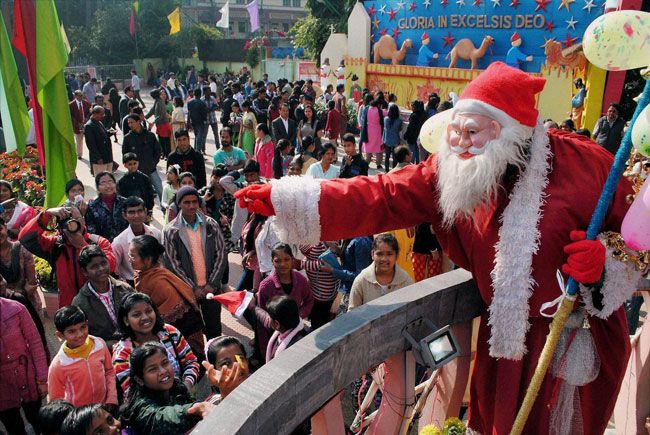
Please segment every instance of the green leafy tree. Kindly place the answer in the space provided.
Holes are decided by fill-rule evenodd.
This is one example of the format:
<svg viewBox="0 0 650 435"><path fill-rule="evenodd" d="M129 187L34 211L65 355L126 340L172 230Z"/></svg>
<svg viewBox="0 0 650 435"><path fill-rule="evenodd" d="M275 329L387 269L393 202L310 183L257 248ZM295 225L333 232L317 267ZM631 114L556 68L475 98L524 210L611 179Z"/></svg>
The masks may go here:
<svg viewBox="0 0 650 435"><path fill-rule="evenodd" d="M257 47L250 47L247 51L245 56L245 60L248 65L253 69L259 64L260 60L260 49Z"/></svg>

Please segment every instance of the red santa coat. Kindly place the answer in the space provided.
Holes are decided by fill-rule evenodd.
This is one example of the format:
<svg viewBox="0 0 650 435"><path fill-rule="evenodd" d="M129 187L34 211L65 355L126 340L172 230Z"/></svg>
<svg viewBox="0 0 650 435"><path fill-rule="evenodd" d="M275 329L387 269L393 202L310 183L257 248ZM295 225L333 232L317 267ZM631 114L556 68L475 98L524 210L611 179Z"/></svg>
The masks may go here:
<svg viewBox="0 0 650 435"><path fill-rule="evenodd" d="M537 284L529 301L530 329L526 337L527 354L520 360L495 359L489 355L490 329L487 312L482 315L476 360L472 379L469 426L480 433L508 434L530 381L549 329L550 319L540 316L539 311L542 304L556 298L560 293L555 273L567 259L562 247L570 243L569 235L572 230L587 228L612 163L612 156L589 140L556 130L549 133L552 156L552 170L549 175L539 228L541 235L538 253L532 257L532 276ZM318 208L320 216L321 240L345 239L362 234L374 234L393 229L414 226L423 222L431 222L446 253L453 262L471 272L487 306L492 302L493 291L491 274L495 259L495 246L499 238L500 218L509 201L509 194L516 180L507 181L495 204L479 218L479 230L468 223L459 222L447 232L440 227L441 218L436 207L436 172L435 155L424 163L407 167L386 175L333 180L321 184ZM612 412L630 351L630 347L624 310L618 307L607 320L589 316L589 322L601 363L600 373L595 380L579 389L585 434L603 433ZM555 382L554 377L548 373L523 433L548 433L551 399ZM623 180L619 185L613 202L601 231L618 231L628 207L624 197L632 190L627 182ZM362 203L365 218L354 220Z"/></svg>

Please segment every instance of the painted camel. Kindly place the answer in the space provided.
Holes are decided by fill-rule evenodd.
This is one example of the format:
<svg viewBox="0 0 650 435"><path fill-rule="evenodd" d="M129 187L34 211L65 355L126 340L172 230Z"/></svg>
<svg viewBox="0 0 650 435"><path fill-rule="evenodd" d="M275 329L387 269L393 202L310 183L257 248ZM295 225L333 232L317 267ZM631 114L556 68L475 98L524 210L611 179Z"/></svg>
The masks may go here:
<svg viewBox="0 0 650 435"><path fill-rule="evenodd" d="M446 57L447 58L451 57L449 68L454 68L458 59L471 60L471 69L475 69L478 61L480 59L484 56L488 47L494 45L494 39L488 35L483 38L481 46L477 49L471 40L467 38L462 39L458 41L450 52Z"/></svg>
<svg viewBox="0 0 650 435"><path fill-rule="evenodd" d="M574 47L567 49L563 49L561 43L550 39L544 46L547 66L551 66L572 68L577 67L582 70L586 69L587 62L583 52L573 49Z"/></svg>
<svg viewBox="0 0 650 435"><path fill-rule="evenodd" d="M388 35L384 35L373 45L374 59L374 63L376 64L380 63L380 59L386 59L390 60L392 65L399 65L404 59L406 54L406 50L413 47L412 41L409 39L404 40L400 49L398 51L395 39Z"/></svg>

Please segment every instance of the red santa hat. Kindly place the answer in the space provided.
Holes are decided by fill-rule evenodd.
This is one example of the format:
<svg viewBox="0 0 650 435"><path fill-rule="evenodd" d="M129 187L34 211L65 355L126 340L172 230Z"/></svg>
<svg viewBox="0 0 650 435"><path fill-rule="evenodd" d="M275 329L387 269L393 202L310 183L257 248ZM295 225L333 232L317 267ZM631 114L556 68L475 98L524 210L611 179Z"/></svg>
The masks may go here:
<svg viewBox="0 0 650 435"><path fill-rule="evenodd" d="M426 40L430 39L429 36L426 31L422 33L421 40L422 42Z"/></svg>
<svg viewBox="0 0 650 435"><path fill-rule="evenodd" d="M529 127L535 127L538 117L538 111L535 107L536 103L536 96L544 87L546 79L530 75L517 68L511 67L502 62L494 62L481 74L477 77L466 87L454 108L454 115L458 113L471 113L488 116L495 120L505 127L512 126L517 123Z"/></svg>
<svg viewBox="0 0 650 435"><path fill-rule="evenodd" d="M521 40L521 37L518 32L515 31L512 35L510 39L511 44L512 43L518 40Z"/></svg>
<svg viewBox="0 0 650 435"><path fill-rule="evenodd" d="M207 293L206 298L218 301L222 305L227 308L229 312L237 318L241 318L244 312L248 307L254 296L253 292L243 291L234 291L216 295L211 293Z"/></svg>

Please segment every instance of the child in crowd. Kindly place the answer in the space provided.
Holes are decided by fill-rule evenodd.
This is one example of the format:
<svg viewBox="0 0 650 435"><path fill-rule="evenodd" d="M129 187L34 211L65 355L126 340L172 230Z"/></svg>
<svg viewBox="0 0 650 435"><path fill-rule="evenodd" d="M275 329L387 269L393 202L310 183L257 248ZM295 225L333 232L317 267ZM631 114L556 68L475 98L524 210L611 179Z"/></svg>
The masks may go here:
<svg viewBox="0 0 650 435"><path fill-rule="evenodd" d="M290 162L292 158L291 153L293 149L293 145L286 139L280 139L275 147L274 154L272 162L273 174L273 178L278 179L287 174L288 167Z"/></svg>
<svg viewBox="0 0 650 435"><path fill-rule="evenodd" d="M395 165L391 171L399 170L400 169L411 164L412 164L412 154L408 146L404 145L400 145L395 148L393 155Z"/></svg>
<svg viewBox="0 0 650 435"><path fill-rule="evenodd" d="M369 165L360 153L357 152L355 136L350 133L346 133L343 137L343 146L345 154L341 167L339 177L342 178L350 178L361 175L367 177Z"/></svg>
<svg viewBox="0 0 650 435"><path fill-rule="evenodd" d="M121 414L126 424L141 434L172 435L182 434L190 430L213 409L214 405L207 402L195 403L186 385L176 377L172 359L169 357L167 349L160 344L151 342L144 344L134 350L130 357L130 371L134 382L128 394L128 399L122 410Z"/></svg>
<svg viewBox="0 0 650 435"><path fill-rule="evenodd" d="M171 124L172 128L171 143L171 153L175 152L176 147L175 132L186 129L186 115L183 107L184 103L183 98L179 96L175 96L173 100L174 108L171 114Z"/></svg>
<svg viewBox="0 0 650 435"><path fill-rule="evenodd" d="M400 136L403 123L400 117L400 112L398 104L389 104L388 113L383 120L384 125L383 134L383 140L385 157L384 159L386 170L388 173L391 167L389 163L390 156L393 154L395 147L399 145L401 140ZM394 160L392 166L395 166Z"/></svg>
<svg viewBox="0 0 650 435"><path fill-rule="evenodd" d="M277 356L281 352L298 341L305 336L308 332L299 314L299 309L298 305L294 299L287 295L280 295L273 298L267 305L265 311L255 306L255 313L259 323L263 325L269 331L273 331L266 348L265 359L267 363Z"/></svg>
<svg viewBox="0 0 650 435"><path fill-rule="evenodd" d="M218 393L212 396L207 400L211 403L218 404L249 376L249 366L244 346L236 337L228 336L222 336L211 339L206 346L206 354L207 360L202 363L209 381L214 388L218 389Z"/></svg>
<svg viewBox="0 0 650 435"><path fill-rule="evenodd" d="M299 313L301 318L307 318L310 314L314 305L314 298L309 288L309 281L300 273L294 269L295 259L291 248L288 244L280 243L274 246L271 254L274 271L260 283L259 290L257 294L257 306L263 310L266 310L267 305L273 297L281 295L287 295L294 299L299 307ZM270 335L268 331L263 324L259 324L255 327L258 347L258 349L263 357L265 354Z"/></svg>
<svg viewBox="0 0 650 435"><path fill-rule="evenodd" d="M114 371L109 350L105 342L100 338L88 334L88 323L86 315L79 307L72 305L58 310L55 315L54 322L56 329L56 336L64 343L50 365L48 379L49 400L64 399L76 407L94 403L118 405Z"/></svg>
<svg viewBox="0 0 650 435"><path fill-rule="evenodd" d="M131 293L122 300L118 313L118 320L121 333L123 338L115 345L113 355L113 364L116 376L123 393L128 396L130 384L130 367L129 359L134 350L144 343L151 341L162 344L169 358L175 376L181 379L188 389L193 387L199 376L199 364L196 357L184 337L174 326L164 323L156 306L152 301L150 297L142 293Z"/></svg>
<svg viewBox="0 0 650 435"><path fill-rule="evenodd" d="M88 280L73 299L72 304L82 309L84 313L92 314L88 322L88 332L93 336L98 337L106 342L109 352L114 344L119 340L117 313L120 302L125 295L134 291L129 284L111 277L109 271L109 264L105 253L96 245L88 245L80 251L78 262L83 274Z"/></svg>
<svg viewBox="0 0 650 435"><path fill-rule="evenodd" d="M79 179L73 178L67 182L65 188L66 196L66 200L63 206L70 206L75 205L79 210L83 216L87 210L88 203L84 200L85 189L84 185Z"/></svg>
<svg viewBox="0 0 650 435"><path fill-rule="evenodd" d="M314 138L310 136L302 137L302 147L300 156L304 162L302 168L302 175L305 175L311 165L318 162L318 159L316 158L318 151L316 142Z"/></svg>
<svg viewBox="0 0 650 435"><path fill-rule="evenodd" d="M330 321L332 317L331 310L332 305L337 295L337 292L341 282L333 276L331 272L327 272L323 270L324 262L321 257L328 251L329 247L332 243L322 242L316 245L300 245L299 248L305 259L297 262L297 268L305 270L309 279L310 289L314 299L313 307L310 314L311 323L313 330L317 329Z"/></svg>
<svg viewBox="0 0 650 435"><path fill-rule="evenodd" d="M305 164L304 158L301 154L294 156L288 166L287 175L292 176L299 176L303 175L303 168Z"/></svg>
<svg viewBox="0 0 650 435"><path fill-rule="evenodd" d="M170 165L167 170L166 177L166 183L163 189L162 197L161 202L161 209L164 215L169 206L173 201L174 196L176 192L180 187L180 165Z"/></svg>
<svg viewBox="0 0 650 435"><path fill-rule="evenodd" d="M38 414L41 403L41 398L47 394L47 356L36 327L27 309L18 302L0 297L0 368L0 420L10 434L26 434L25 427L21 414L21 407L29 423L39 432Z"/></svg>
<svg viewBox="0 0 650 435"><path fill-rule="evenodd" d="M234 101L231 105L231 112L229 118L228 125L232 130L232 142L235 146L239 146L239 134L241 130L243 115L240 107L238 102Z"/></svg>
<svg viewBox="0 0 650 435"><path fill-rule="evenodd" d="M341 120L342 116L338 109L336 109L336 105L334 100L332 100L327 103L328 111L326 121L326 125L325 130L328 136L330 142L335 143L333 144L338 145L338 138L340 134L341 126Z"/></svg>
<svg viewBox="0 0 650 435"><path fill-rule="evenodd" d="M100 404L89 404L72 410L66 417L61 426L61 435L118 435L122 433L120 421L114 417L110 411L104 406Z"/></svg>
<svg viewBox="0 0 650 435"><path fill-rule="evenodd" d="M396 264L399 251L399 245L395 236L389 233L385 233L377 236L374 240L372 246L372 255L373 263L362 271L355 279L352 286L348 311L359 306L385 295L390 292L394 291L412 284L413 282L409 275L401 268Z"/></svg>
<svg viewBox="0 0 650 435"><path fill-rule="evenodd" d="M73 405L66 401L59 399L51 402L40 409L38 417L41 428L41 435L59 435L64 421L69 414L76 408Z"/></svg>
<svg viewBox="0 0 650 435"><path fill-rule="evenodd" d="M133 196L141 198L144 200L148 215L151 216L153 210L155 193L149 176L138 170L139 166L138 156L135 153L129 152L123 155L123 163L127 170L127 172L119 181L117 185L118 194L126 198Z"/></svg>
<svg viewBox="0 0 650 435"><path fill-rule="evenodd" d="M152 299L164 321L176 327L186 338L192 350L197 357L203 359L204 342L203 331L204 326L202 317L193 292L188 284L162 265L161 261L165 254L165 248L156 238L149 235L143 235L134 238L130 243L129 252L129 258L135 271L135 286L138 291L146 294Z"/></svg>

